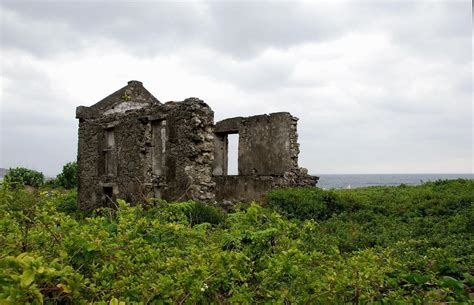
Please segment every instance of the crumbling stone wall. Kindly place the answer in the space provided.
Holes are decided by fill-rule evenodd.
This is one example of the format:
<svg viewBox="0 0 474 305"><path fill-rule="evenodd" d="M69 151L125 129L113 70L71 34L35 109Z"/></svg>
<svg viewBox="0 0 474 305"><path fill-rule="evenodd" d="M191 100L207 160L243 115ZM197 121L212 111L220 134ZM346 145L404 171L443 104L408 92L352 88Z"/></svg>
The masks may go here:
<svg viewBox="0 0 474 305"><path fill-rule="evenodd" d="M298 167L298 160L299 148L297 130L297 123L298 119L285 112L261 115L244 118L238 117L224 120L217 123L215 127L216 139L215 144L214 179L216 183L216 197L217 201L228 200L257 200L273 188L292 187L300 186L302 187L315 186L318 177L309 176L306 169ZM239 133L238 162L238 175L231 176L227 175L227 134Z"/></svg>
<svg viewBox="0 0 474 305"><path fill-rule="evenodd" d="M213 126L213 111L202 101L193 97L182 102L170 102L162 104L155 98L138 82L129 82L128 86L121 89L100 102L90 107L79 106L75 115L79 120L78 178L78 206L85 209L114 205L115 198L122 198L132 203L141 203L153 197L171 200L183 200L192 199L212 203L215 199L215 184L212 178L212 166L214 145Z"/></svg>
<svg viewBox="0 0 474 305"><path fill-rule="evenodd" d="M225 120L214 125L214 113L207 104L196 98L189 98L181 102L161 103L137 81L130 81L127 85L90 107L79 106L75 112L79 122L78 173L78 203L80 208L89 209L105 206L114 206L116 198L122 198L131 203L143 203L154 197L174 201L191 199L205 202L213 202L227 200L257 200L272 188L300 186L314 186L318 178L307 175L307 170L298 167L297 118L283 112L249 117L239 117ZM238 176L227 176L228 134L239 133Z"/></svg>
<svg viewBox="0 0 474 305"><path fill-rule="evenodd" d="M166 164L165 175L166 187L163 194L163 198L170 200L181 200L192 199L207 202L211 202L215 200L214 191L215 183L212 179L212 168L214 144L213 125L213 120L214 114L207 104L196 98L191 98L179 103L168 103L164 105L166 113L166 125L168 129L168 135L167 144L169 148L166 158Z"/></svg>

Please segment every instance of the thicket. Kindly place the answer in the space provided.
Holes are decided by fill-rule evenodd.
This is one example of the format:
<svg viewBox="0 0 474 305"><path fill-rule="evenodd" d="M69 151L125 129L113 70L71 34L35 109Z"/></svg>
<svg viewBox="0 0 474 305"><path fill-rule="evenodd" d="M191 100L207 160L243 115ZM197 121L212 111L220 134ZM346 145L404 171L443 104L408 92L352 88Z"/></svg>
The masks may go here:
<svg viewBox="0 0 474 305"><path fill-rule="evenodd" d="M7 175L4 178L5 182L9 184L10 186L15 187L29 186L34 187L38 187L44 184L44 177L43 173L33 170L22 167L17 167L15 168L10 168Z"/></svg>
<svg viewBox="0 0 474 305"><path fill-rule="evenodd" d="M116 304L120 301L157 304L170 303L186 304L271 303L319 304L370 303L386 304L413 303L471 302L474 289L474 182L469 179L427 183L421 186L377 187L347 190L294 189L272 191L263 204L240 205L226 215L219 209L192 202L176 203L157 201L151 206L132 206L119 199L118 209L100 209L90 212L77 211L75 207L76 191L13 189L4 184L0 192L0 303L81 303Z"/></svg>
<svg viewBox="0 0 474 305"><path fill-rule="evenodd" d="M62 187L66 189L71 189L77 187L77 162L69 162L63 166L62 173L58 174L54 182L55 185Z"/></svg>
<svg viewBox="0 0 474 305"><path fill-rule="evenodd" d="M38 171L22 167L10 168L7 175L4 178L5 182L11 187L21 187L25 186L36 187L40 187L44 185L48 187L70 189L77 187L77 162L69 162L63 166L63 168L60 174L58 174L56 178L45 182L45 179L43 173Z"/></svg>

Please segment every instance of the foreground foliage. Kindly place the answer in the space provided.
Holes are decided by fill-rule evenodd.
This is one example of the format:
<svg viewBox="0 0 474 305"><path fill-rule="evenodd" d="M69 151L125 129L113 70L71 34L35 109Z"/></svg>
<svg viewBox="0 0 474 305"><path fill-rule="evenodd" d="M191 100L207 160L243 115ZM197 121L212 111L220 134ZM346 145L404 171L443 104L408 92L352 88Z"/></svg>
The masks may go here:
<svg viewBox="0 0 474 305"><path fill-rule="evenodd" d="M87 213L75 210L75 191L44 190L35 192L21 189L11 190L5 187L0 192L0 303L87 303L92 302L117 304L121 302L161 303L297 303L328 304L376 302L381 304L402 303L468 302L474 288L474 182L467 180L429 182L419 187L376 187L348 190L292 189L271 192L263 206L257 204L241 205L226 215L220 210L193 202L169 203L158 201L150 206L132 207L120 200L118 210L102 209Z"/></svg>

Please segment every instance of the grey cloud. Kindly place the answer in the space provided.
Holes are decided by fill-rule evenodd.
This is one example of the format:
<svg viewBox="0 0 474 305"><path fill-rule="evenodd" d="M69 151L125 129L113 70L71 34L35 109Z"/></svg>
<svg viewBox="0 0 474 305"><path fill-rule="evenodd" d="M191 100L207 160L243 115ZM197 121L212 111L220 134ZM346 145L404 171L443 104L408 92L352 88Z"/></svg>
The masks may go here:
<svg viewBox="0 0 474 305"><path fill-rule="evenodd" d="M199 30L197 26L202 20L198 10L188 3L158 3L154 5L144 2L60 2L23 2L2 2L5 19L2 42L5 47L26 49L36 55L47 56L52 53L63 52L75 47L90 47L102 39L111 40L121 46L136 51L150 54L182 43L186 44L193 40L193 33Z"/></svg>
<svg viewBox="0 0 474 305"><path fill-rule="evenodd" d="M53 81L44 72L32 66L26 61L16 61L6 62L2 60L2 97L0 123L0 143L0 167L9 167L24 166L43 171L46 175L53 176L59 172L63 164L76 159L77 123L73 118L74 114L74 106L67 102L67 97L61 89L56 87ZM62 114L69 113L68 117Z"/></svg>
<svg viewBox="0 0 474 305"><path fill-rule="evenodd" d="M72 101L44 71L12 59L33 55L49 64L44 70L54 70L54 59L64 53L85 57L85 51L126 53L138 57L176 56L187 71L234 88L253 100L242 103L225 93L210 101L218 118L286 110L300 117L301 164L310 168L312 173L372 171L381 163L387 170L404 166L403 171L411 171L410 166L426 171L444 170L450 166L456 171L464 171L472 152L472 117L471 34L469 3L394 2L326 5L312 5L308 3L264 2L151 3L139 2L51 2L31 3L2 1L2 54L10 59L2 61L2 156L2 166L16 164L45 169L49 175L57 174L62 164L76 158L77 122L73 119L74 107L80 101ZM389 38L389 48L356 66L347 68L352 74L337 73L315 77L301 80L293 78L297 58L268 57L266 51L275 49L282 52L292 52L291 48L306 43L327 43L354 33L381 33ZM342 61L354 51L350 49L318 57L319 61ZM330 84L336 84L338 92L324 91ZM371 89L368 94L358 93L357 86ZM429 85L424 91L416 86ZM202 55L198 53L204 49L210 53Z"/></svg>
<svg viewBox="0 0 474 305"><path fill-rule="evenodd" d="M358 30L386 31L397 41L416 50L441 55L452 54L454 59L465 56L468 51L461 47L466 35L470 36L470 15L464 2L445 3L415 2L381 2L334 3L325 5L295 2L233 2L153 2L45 2L3 1L2 6L2 43L4 47L23 49L40 56L46 56L76 48L88 48L103 40L111 41L142 56L152 56L195 45L205 46L238 58L248 59L268 48L286 48L303 43L333 40L349 32Z"/></svg>
<svg viewBox="0 0 474 305"><path fill-rule="evenodd" d="M63 109L67 104L65 101L65 96L61 96L61 88L56 87L53 80L43 71L30 65L28 61L2 61L2 76L3 80L2 89L4 102L3 107L4 112L13 111L28 114L37 110L41 111L49 108L49 112L44 114L51 117L57 111Z"/></svg>
<svg viewBox="0 0 474 305"><path fill-rule="evenodd" d="M270 90L276 90L280 88L287 87L292 84L291 76L294 69L294 62L287 60L281 60L267 57L263 54L250 60L241 61L237 61L227 56L218 57L211 54L202 54L195 52L197 54L190 54L186 53L183 57L186 65L196 73L200 73L204 70L208 76L218 81L224 81L250 92Z"/></svg>
<svg viewBox="0 0 474 305"><path fill-rule="evenodd" d="M77 48L86 46L80 35L75 34L68 24L34 18L35 17L26 16L14 10L3 8L1 12L1 43L3 48L13 50L18 50L42 57L56 55L57 53L67 51L69 47Z"/></svg>
<svg viewBox="0 0 474 305"><path fill-rule="evenodd" d="M247 57L267 48L286 48L290 46L310 41L321 41L329 39L334 39L340 36L345 28L345 24L336 21L332 16L338 12L338 6L320 6L316 9L308 9L301 3L279 2L227 2L223 3L213 2L209 9L213 24L209 39L212 45L228 54L234 54Z"/></svg>
<svg viewBox="0 0 474 305"><path fill-rule="evenodd" d="M324 122L302 120L299 125L301 147L300 164L309 166L312 172L316 174L330 172L349 173L366 172L433 172L460 171L465 172L470 170L469 163L471 152L469 129L465 130L460 129L465 122L460 125L452 120L434 119L420 114L409 117L400 117L389 114L382 114L372 113L372 118L367 119L366 124L354 124L350 121L341 123L336 126L329 125Z"/></svg>
<svg viewBox="0 0 474 305"><path fill-rule="evenodd" d="M352 27L359 17L348 13L339 5L327 5L315 7L307 7L302 3L276 2L208 2L198 4L187 2L161 2L155 3L139 2L38 2L2 1L4 19L3 34L3 43L5 47L24 48L38 55L44 55L69 49L61 43L67 42L67 46L88 47L96 41L104 38L110 39L124 47L144 55L152 55L168 50L195 44L201 44L237 57L248 58L269 47L282 48L310 41L320 41L336 38Z"/></svg>
<svg viewBox="0 0 474 305"><path fill-rule="evenodd" d="M401 15L384 15L384 18L379 20L379 26L390 34L396 45L410 48L410 52L414 52L423 57L448 57L454 61L464 61L470 51L465 48L465 42L471 34L470 23L471 25L471 13L468 8L471 4L467 1L449 1L443 2L419 2L415 5L405 4L411 10L407 10Z"/></svg>
<svg viewBox="0 0 474 305"><path fill-rule="evenodd" d="M54 176L60 172L62 165L76 159L77 149L77 126L74 121L70 121L66 124L61 124L56 126L46 127L42 125L43 121L32 121L27 121L34 126L27 129L24 126L18 125L13 126L6 131L2 131L2 139L1 144L2 148L0 162L2 167L13 167L22 166L31 168L42 171L49 176Z"/></svg>

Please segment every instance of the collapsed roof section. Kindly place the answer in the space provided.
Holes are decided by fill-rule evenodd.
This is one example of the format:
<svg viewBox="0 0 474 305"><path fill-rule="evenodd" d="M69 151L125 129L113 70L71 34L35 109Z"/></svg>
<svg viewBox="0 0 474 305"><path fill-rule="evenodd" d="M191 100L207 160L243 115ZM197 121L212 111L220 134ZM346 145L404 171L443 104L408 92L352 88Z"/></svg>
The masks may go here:
<svg viewBox="0 0 474 305"><path fill-rule="evenodd" d="M130 110L138 109L160 104L160 101L156 98L143 86L142 82L132 80L124 87L118 90L90 107L80 106L76 108L76 118L81 119L94 119L116 113L124 113Z"/></svg>

